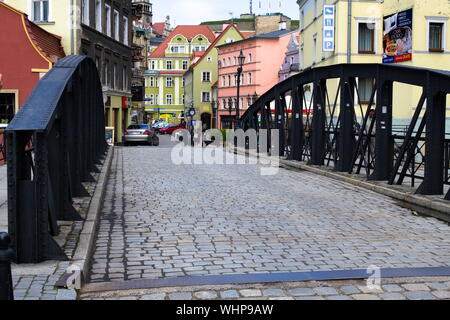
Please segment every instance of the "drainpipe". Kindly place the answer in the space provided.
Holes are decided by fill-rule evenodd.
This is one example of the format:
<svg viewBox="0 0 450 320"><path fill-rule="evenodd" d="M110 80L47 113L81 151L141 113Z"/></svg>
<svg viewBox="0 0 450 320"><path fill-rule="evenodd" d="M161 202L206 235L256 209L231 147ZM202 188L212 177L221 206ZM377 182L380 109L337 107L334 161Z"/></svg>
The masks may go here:
<svg viewBox="0 0 450 320"><path fill-rule="evenodd" d="M352 12L352 0L348 0L348 25L347 44L347 63L351 64L351 37L352 33L351 30L352 22L351 24Z"/></svg>

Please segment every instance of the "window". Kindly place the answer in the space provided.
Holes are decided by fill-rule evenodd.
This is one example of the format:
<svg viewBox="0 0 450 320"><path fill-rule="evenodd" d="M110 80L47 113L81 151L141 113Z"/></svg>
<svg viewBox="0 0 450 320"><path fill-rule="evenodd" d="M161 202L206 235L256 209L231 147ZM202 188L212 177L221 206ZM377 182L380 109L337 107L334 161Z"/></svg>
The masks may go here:
<svg viewBox="0 0 450 320"><path fill-rule="evenodd" d="M210 102L210 92L202 92L202 102Z"/></svg>
<svg viewBox="0 0 450 320"><path fill-rule="evenodd" d="M15 114L15 105L16 101L14 93L0 93L0 122L3 123L9 123L13 118Z"/></svg>
<svg viewBox="0 0 450 320"><path fill-rule="evenodd" d="M113 88L116 89L117 87L117 65L118 64L114 63L113 68L113 76L112 74L113 80L112 78L113 82Z"/></svg>
<svg viewBox="0 0 450 320"><path fill-rule="evenodd" d="M99 56L96 56L95 58L95 62L99 75L101 72L101 64L100 60L101 61Z"/></svg>
<svg viewBox="0 0 450 320"><path fill-rule="evenodd" d="M118 41L119 41L119 12L116 10L115 9L113 14L114 28L114 39Z"/></svg>
<svg viewBox="0 0 450 320"><path fill-rule="evenodd" d="M154 95L152 94L151 93L149 101L150 105L154 105L154 101L155 103L154 99Z"/></svg>
<svg viewBox="0 0 450 320"><path fill-rule="evenodd" d="M248 84L251 85L252 83L252 73L248 73Z"/></svg>
<svg viewBox="0 0 450 320"><path fill-rule="evenodd" d="M155 103L157 106L160 102L159 101L159 96L157 93L155 96Z"/></svg>
<svg viewBox="0 0 450 320"><path fill-rule="evenodd" d="M179 51L179 47L177 46L172 46L171 48L171 52L174 53L178 53Z"/></svg>
<svg viewBox="0 0 450 320"><path fill-rule="evenodd" d="M167 95L166 96L166 104L168 105L172 105L172 96L173 95L169 94Z"/></svg>
<svg viewBox="0 0 450 320"><path fill-rule="evenodd" d="M158 87L159 87L159 78L157 77L155 77L155 86Z"/></svg>
<svg viewBox="0 0 450 320"><path fill-rule="evenodd" d="M105 69L104 67L105 73L104 78L106 86L110 86L110 78L109 71L110 73L109 68L109 60L105 60Z"/></svg>
<svg viewBox="0 0 450 320"><path fill-rule="evenodd" d="M234 65L237 65L237 58L235 55L234 60Z"/></svg>
<svg viewBox="0 0 450 320"><path fill-rule="evenodd" d="M249 53L248 58L248 63L251 63L252 61L252 53Z"/></svg>
<svg viewBox="0 0 450 320"><path fill-rule="evenodd" d="M106 22L106 32L109 37L111 37L111 7L107 4L105 4L105 8Z"/></svg>
<svg viewBox="0 0 450 320"><path fill-rule="evenodd" d="M374 39L375 41L374 32L375 28L375 24L373 23L359 23L358 28L359 35L358 36L358 52L364 54L374 54L375 52Z"/></svg>
<svg viewBox="0 0 450 320"><path fill-rule="evenodd" d="M88 0L83 0L81 1L81 5L82 23L88 25L89 25L89 7L90 1Z"/></svg>
<svg viewBox="0 0 450 320"><path fill-rule="evenodd" d="M166 61L166 68L167 70L171 70L172 68L172 61Z"/></svg>
<svg viewBox="0 0 450 320"><path fill-rule="evenodd" d="M222 66L225 67L226 67L226 59L224 58L222 62Z"/></svg>
<svg viewBox="0 0 450 320"><path fill-rule="evenodd" d="M245 77L243 73L242 73L240 77L241 77L241 81L240 81L243 86L245 83Z"/></svg>
<svg viewBox="0 0 450 320"><path fill-rule="evenodd" d="M432 22L430 23L429 24L429 51L432 52L442 52L444 51L443 38L444 23L440 23Z"/></svg>
<svg viewBox="0 0 450 320"><path fill-rule="evenodd" d="M102 30L102 5L101 0L95 0L95 26L96 30L101 32Z"/></svg>
<svg viewBox="0 0 450 320"><path fill-rule="evenodd" d="M33 21L42 22L48 22L49 20L49 1L47 0L33 0L33 1L32 5Z"/></svg>
<svg viewBox="0 0 450 320"><path fill-rule="evenodd" d="M317 38L314 38L313 41L313 63L314 65L317 61Z"/></svg>
<svg viewBox="0 0 450 320"><path fill-rule="evenodd" d="M358 92L361 103L368 103L371 97L372 92L373 90L374 82L372 78L359 78L358 85Z"/></svg>
<svg viewBox="0 0 450 320"><path fill-rule="evenodd" d="M171 88L169 87L173 87L173 78L171 77L167 77L166 80L166 87Z"/></svg>
<svg viewBox="0 0 450 320"><path fill-rule="evenodd" d="M188 68L188 61L184 60L182 63L183 70L187 70Z"/></svg>
<svg viewBox="0 0 450 320"><path fill-rule="evenodd" d="M228 86L231 86L231 77L232 76L228 75Z"/></svg>
<svg viewBox="0 0 450 320"><path fill-rule="evenodd" d="M222 87L225 87L226 85L226 77L224 76L222 76Z"/></svg>
<svg viewBox="0 0 450 320"><path fill-rule="evenodd" d="M212 62L212 58L210 57L208 57L207 60L207 62Z"/></svg>
<svg viewBox="0 0 450 320"><path fill-rule="evenodd" d="M222 105L223 109L226 109L227 107L227 103L225 99L222 100Z"/></svg>
<svg viewBox="0 0 450 320"><path fill-rule="evenodd" d="M123 78L123 90L126 91L128 90L128 75L126 66L124 66L123 69L123 74L122 72Z"/></svg>
<svg viewBox="0 0 450 320"><path fill-rule="evenodd" d="M185 85L185 79L183 76L182 81L182 86L184 89Z"/></svg>
<svg viewBox="0 0 450 320"><path fill-rule="evenodd" d="M290 65L293 65L294 63L294 57L290 57Z"/></svg>
<svg viewBox="0 0 450 320"><path fill-rule="evenodd" d="M156 61L151 61L150 65L150 69L153 70L155 70L155 65L156 67L155 62Z"/></svg>
<svg viewBox="0 0 450 320"><path fill-rule="evenodd" d="M182 105L185 105L185 96L183 93L182 98Z"/></svg>
<svg viewBox="0 0 450 320"><path fill-rule="evenodd" d="M211 73L209 72L202 72L202 82L210 82L211 80Z"/></svg>
<svg viewBox="0 0 450 320"><path fill-rule="evenodd" d="M154 77L150 77L150 82L149 80L150 86L150 87L154 87Z"/></svg>
<svg viewBox="0 0 450 320"><path fill-rule="evenodd" d="M128 28L128 19L127 17L123 17L123 43L127 45L128 45L129 41L128 40L129 29Z"/></svg>

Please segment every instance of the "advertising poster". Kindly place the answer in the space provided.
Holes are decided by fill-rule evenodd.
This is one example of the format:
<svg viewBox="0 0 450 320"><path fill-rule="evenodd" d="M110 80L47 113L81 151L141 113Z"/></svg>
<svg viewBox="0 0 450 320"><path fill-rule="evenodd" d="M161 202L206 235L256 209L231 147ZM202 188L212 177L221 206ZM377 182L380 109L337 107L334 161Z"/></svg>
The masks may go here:
<svg viewBox="0 0 450 320"><path fill-rule="evenodd" d="M383 57L383 63L397 63L412 60L412 31L413 9L409 9L386 17L384 17L384 27L383 50L384 50Z"/></svg>
<svg viewBox="0 0 450 320"><path fill-rule="evenodd" d="M114 146L115 141L114 140L114 132L115 128L113 127L106 127L105 130L105 138L108 145L113 146Z"/></svg>

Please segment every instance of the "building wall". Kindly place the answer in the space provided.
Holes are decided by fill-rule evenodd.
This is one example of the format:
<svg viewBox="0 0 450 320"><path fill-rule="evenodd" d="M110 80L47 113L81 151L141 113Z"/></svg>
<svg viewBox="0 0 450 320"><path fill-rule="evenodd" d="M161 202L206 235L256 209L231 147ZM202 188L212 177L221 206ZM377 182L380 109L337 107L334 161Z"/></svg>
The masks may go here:
<svg viewBox="0 0 450 320"><path fill-rule="evenodd" d="M218 52L217 48L213 48L208 52L207 52L200 62L188 71L191 77L185 78L186 82L186 102L189 103L191 97L193 97L194 105L196 112L195 120L201 120L201 115L205 113L210 114L212 120L212 86L218 81ZM235 27L230 27L214 45L219 46L224 44L228 41L238 41L244 39ZM202 82L202 72L210 72L210 82ZM202 92L210 92L210 102L202 102Z"/></svg>
<svg viewBox="0 0 450 320"><path fill-rule="evenodd" d="M76 32L77 29L72 27L76 25L76 17L72 17L71 13L70 0L49 0L49 22L34 22L47 31L62 37L62 45L67 55L68 54L75 54L77 45L76 40L77 37ZM30 0L4 0L4 2L27 14L29 19L33 21L32 9ZM77 9L79 6L79 0L73 0ZM74 10L76 13L78 10Z"/></svg>
<svg viewBox="0 0 450 320"><path fill-rule="evenodd" d="M240 96L242 99L239 106L241 116L249 106L247 97L256 94L260 96L279 82L278 73L285 57L285 50L293 33L289 32L279 38L264 39L262 38L251 38L246 40L219 47L219 59L222 63L219 69L218 89L219 109L219 117L225 116L229 116L228 103L228 98L237 98L237 87L234 81L234 75L238 67L234 62L234 57L238 57L242 48L243 53L246 58L243 68L244 81L241 84ZM228 76L231 76L231 87L228 83ZM253 83L249 84L249 74L251 74L252 82ZM223 87L223 75L226 80L226 85ZM231 58L232 65L228 64L228 58ZM252 56L251 62L249 62L250 53ZM232 115L236 114L234 107ZM224 58L227 63L223 64ZM226 103L224 106L224 99Z"/></svg>
<svg viewBox="0 0 450 320"><path fill-rule="evenodd" d="M386 0L382 2L366 0L352 1L351 36L350 56L348 56L347 34L348 30L348 0L317 0L317 9L314 9L314 0L299 0L300 16L300 45L300 68L316 67L349 62L354 63L382 63L383 45L383 17L412 8L413 12L413 47L412 60L396 64L436 69L450 70L450 26L447 19L450 15L450 4L448 0ZM420 89L395 83L394 92L394 117L398 124L407 123L413 114L421 93ZM336 4L336 44L335 51L330 53L322 51L323 4ZM428 51L428 19L437 19L445 22L445 39L446 47L444 53L434 53ZM358 49L358 22L367 22L375 24L375 54L359 54ZM330 92L337 88L337 83L330 82ZM314 51L314 38L317 38L317 47Z"/></svg>
<svg viewBox="0 0 450 320"><path fill-rule="evenodd" d="M0 91L0 93L16 93L15 107L16 111L24 103L42 75L46 73L51 67L51 63L39 54L28 37L23 24L22 15L0 6L0 18L2 22L2 28L0 28L0 42L2 47L10 49L0 51L0 71L3 81L3 87ZM20 48L20 50L15 50L12 48Z"/></svg>
<svg viewBox="0 0 450 320"><path fill-rule="evenodd" d="M255 21L255 30L257 34L262 34L272 32L278 30L279 30L280 24L281 21L285 21L286 25L285 29L290 31L291 27L291 19L283 15L277 14L273 14L275 15L264 15L256 16Z"/></svg>

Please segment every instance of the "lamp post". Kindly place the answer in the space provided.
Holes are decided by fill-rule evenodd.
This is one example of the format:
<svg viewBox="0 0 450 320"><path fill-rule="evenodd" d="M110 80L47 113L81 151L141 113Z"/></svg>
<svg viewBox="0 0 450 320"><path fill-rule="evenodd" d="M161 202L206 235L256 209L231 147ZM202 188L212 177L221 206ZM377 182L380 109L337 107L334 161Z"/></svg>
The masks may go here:
<svg viewBox="0 0 450 320"><path fill-rule="evenodd" d="M240 91L241 75L243 71L243 65L245 61L245 57L243 53L242 48L238 57L239 66L237 70L237 95L236 114L236 128L240 128L240 112L239 108L240 100Z"/></svg>
<svg viewBox="0 0 450 320"><path fill-rule="evenodd" d="M217 128L218 126L218 101L214 100L213 99L211 103L212 107L213 116L215 119L214 128Z"/></svg>
<svg viewBox="0 0 450 320"><path fill-rule="evenodd" d="M228 107L230 118L230 122L231 128L229 129L232 129L232 122L233 124L232 117L232 111L233 103L233 99L230 97L228 100Z"/></svg>

